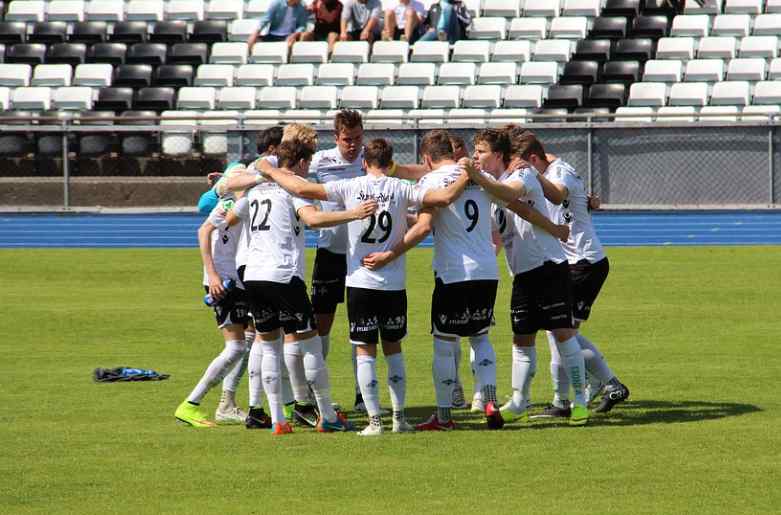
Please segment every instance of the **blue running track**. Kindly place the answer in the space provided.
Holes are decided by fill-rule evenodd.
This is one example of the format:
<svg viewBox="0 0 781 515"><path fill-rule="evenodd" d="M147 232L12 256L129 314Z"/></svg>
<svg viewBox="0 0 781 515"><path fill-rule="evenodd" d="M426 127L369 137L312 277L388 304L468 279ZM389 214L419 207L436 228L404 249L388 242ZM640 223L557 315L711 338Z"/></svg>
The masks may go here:
<svg viewBox="0 0 781 515"><path fill-rule="evenodd" d="M3 230L0 236L0 248L87 247L125 248L130 247L197 247L196 231L204 217L191 214L147 214L135 215L77 214L0 214ZM598 212L594 217L598 233L604 244L611 246L708 245L781 245L781 211L731 211L727 212ZM316 232L307 231L307 246L314 246ZM423 244L430 246L430 239Z"/></svg>

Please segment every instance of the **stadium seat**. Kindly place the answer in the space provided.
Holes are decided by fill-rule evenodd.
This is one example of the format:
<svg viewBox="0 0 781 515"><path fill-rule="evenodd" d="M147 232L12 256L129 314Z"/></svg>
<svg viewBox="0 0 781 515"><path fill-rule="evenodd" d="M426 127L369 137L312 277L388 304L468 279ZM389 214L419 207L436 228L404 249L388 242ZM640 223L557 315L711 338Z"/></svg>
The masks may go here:
<svg viewBox="0 0 781 515"><path fill-rule="evenodd" d="M26 41L26 24L22 22L4 22L0 21L0 43L8 44L9 45L17 43L22 43Z"/></svg>
<svg viewBox="0 0 781 515"><path fill-rule="evenodd" d="M739 115L741 111L741 107L730 105L722 105L720 106L707 106L700 109L699 121L703 122L735 122L739 120ZM720 115L718 116L706 116L708 115Z"/></svg>
<svg viewBox="0 0 781 515"><path fill-rule="evenodd" d="M519 63L531 60L531 43L528 41L499 41L494 44L491 60L493 62L508 62Z"/></svg>
<svg viewBox="0 0 781 515"><path fill-rule="evenodd" d="M126 19L130 21L141 21L156 22L163 21L164 17L164 2L161 0L130 0L126 5Z"/></svg>
<svg viewBox="0 0 781 515"><path fill-rule="evenodd" d="M309 124L315 127L328 128L333 129L333 122L332 120L335 110L303 109L297 109L293 110L286 110L278 115L277 118L281 123L300 123Z"/></svg>
<svg viewBox="0 0 781 515"><path fill-rule="evenodd" d="M475 84L476 80L477 68L475 63L445 63L440 66L438 75L437 84L442 85L470 85Z"/></svg>
<svg viewBox="0 0 781 515"><path fill-rule="evenodd" d="M590 107L606 107L611 109L615 109L625 104L626 100L627 88L622 84L594 84L589 89L587 102Z"/></svg>
<svg viewBox="0 0 781 515"><path fill-rule="evenodd" d="M767 0L765 4L765 13L781 13L781 0Z"/></svg>
<svg viewBox="0 0 781 515"><path fill-rule="evenodd" d="M584 95L583 85L554 85L549 88L547 97L544 102L545 107L574 109L583 105Z"/></svg>
<svg viewBox="0 0 781 515"><path fill-rule="evenodd" d="M424 88L421 101L421 107L426 108L456 108L460 107L461 99L461 88L457 86L429 86Z"/></svg>
<svg viewBox="0 0 781 515"><path fill-rule="evenodd" d="M277 75L275 84L279 86L312 86L314 82L315 65L311 64L284 64L277 67Z"/></svg>
<svg viewBox="0 0 781 515"><path fill-rule="evenodd" d="M11 94L11 105L14 110L49 110L51 106L52 89L48 87L16 87Z"/></svg>
<svg viewBox="0 0 781 515"><path fill-rule="evenodd" d="M85 2L82 0L51 0L48 5L47 12L47 20L52 21L79 22L84 21L85 17Z"/></svg>
<svg viewBox="0 0 781 515"><path fill-rule="evenodd" d="M710 105L728 105L732 106L737 105L743 106L751 104L751 87L749 83L745 81L726 81L714 83L711 94Z"/></svg>
<svg viewBox="0 0 781 515"><path fill-rule="evenodd" d="M193 31L189 38L189 42L194 43L214 43L227 41L227 23L222 20L209 19L209 20L195 22L193 26ZM209 4L219 3L223 2L212 2Z"/></svg>
<svg viewBox="0 0 781 515"><path fill-rule="evenodd" d="M32 73L32 66L28 64L0 64L0 86L7 87L12 87L29 86Z"/></svg>
<svg viewBox="0 0 781 515"><path fill-rule="evenodd" d="M34 138L36 141L35 155L39 157L61 157L63 152L63 138L61 133L53 132L34 133ZM45 111L34 113L34 116L48 119L33 122L33 124L49 125L62 123L60 121L71 117L68 113L57 110ZM73 137L72 133L66 137L69 148Z"/></svg>
<svg viewBox="0 0 781 515"><path fill-rule="evenodd" d="M656 54L656 59L690 60L694 58L696 41L693 37L671 37L669 38L663 38L659 39Z"/></svg>
<svg viewBox="0 0 781 515"><path fill-rule="evenodd" d="M781 103L781 82L775 81L761 81L756 83L752 100L752 104L765 105L773 105L778 108Z"/></svg>
<svg viewBox="0 0 781 515"><path fill-rule="evenodd" d="M484 0L482 6L482 17L516 18L520 16L521 6L521 2L514 0Z"/></svg>
<svg viewBox="0 0 781 515"><path fill-rule="evenodd" d="M231 22L228 26L228 41L245 42L247 41L249 37L260 29L260 24L258 19L238 19Z"/></svg>
<svg viewBox="0 0 781 515"><path fill-rule="evenodd" d="M478 76L478 84L483 85L492 85L496 84L503 85L516 84L518 77L518 67L516 63L505 62L507 63L484 63L480 65Z"/></svg>
<svg viewBox="0 0 781 515"><path fill-rule="evenodd" d="M491 46L493 45L488 41L474 41L462 40L456 42L454 46L451 61L456 62L482 63L490 61Z"/></svg>
<svg viewBox="0 0 781 515"><path fill-rule="evenodd" d="M147 156L159 150L158 140L155 134L147 132L132 133L128 132L122 132L120 139L120 147L123 155L132 156ZM158 115L155 111L133 111L129 110L121 113L121 118L118 124L123 125L148 125L156 123L154 120L147 120Z"/></svg>
<svg viewBox="0 0 781 515"><path fill-rule="evenodd" d="M203 110L212 110L215 108L217 95L215 87L183 87L179 89L178 94L176 108L182 110L188 110L192 109Z"/></svg>
<svg viewBox="0 0 781 515"><path fill-rule="evenodd" d="M622 39L626 37L629 29L629 21L626 17L620 16L603 16L595 19L589 37L593 39Z"/></svg>
<svg viewBox="0 0 781 515"><path fill-rule="evenodd" d="M11 95L11 89L7 87L0 87L0 107L2 110L6 110L10 107L11 99L10 101Z"/></svg>
<svg viewBox="0 0 781 515"><path fill-rule="evenodd" d="M602 9L604 1L600 0L566 0L563 5L562 14L563 17L584 17L593 18L599 16L600 12Z"/></svg>
<svg viewBox="0 0 781 515"><path fill-rule="evenodd" d="M611 49L612 45L610 39L601 39L597 40L583 40L578 42L573 57L574 60L580 60L604 62L610 59L611 55Z"/></svg>
<svg viewBox="0 0 781 515"><path fill-rule="evenodd" d="M161 130L161 150L164 155L177 156L191 154L194 149L194 133L197 123L195 118L200 114L194 111L172 111L166 110L161 113L162 120L160 120Z"/></svg>
<svg viewBox="0 0 781 515"><path fill-rule="evenodd" d="M68 41L72 43L77 43L92 44L104 42L107 38L107 26L105 21L89 21L87 22L80 22L73 24L72 32L68 36Z"/></svg>
<svg viewBox="0 0 781 515"><path fill-rule="evenodd" d="M752 35L757 36L781 36L781 14L764 14L756 17L754 20ZM742 36L746 36L749 34L739 34ZM747 18L747 15L742 15Z"/></svg>
<svg viewBox="0 0 781 515"><path fill-rule="evenodd" d="M552 62L525 62L521 64L520 79L520 84L553 84L557 82L559 73L559 67L558 63Z"/></svg>
<svg viewBox="0 0 781 515"><path fill-rule="evenodd" d="M243 0L212 0L208 2L205 13L205 18L209 20L231 20L243 18L243 12L244 4Z"/></svg>
<svg viewBox="0 0 781 515"><path fill-rule="evenodd" d="M697 59L724 59L728 60L736 57L737 45L736 39L732 37L705 37L700 40L697 55Z"/></svg>
<svg viewBox="0 0 781 515"><path fill-rule="evenodd" d="M264 13L268 11L269 6L271 2L270 0L249 0L249 2L245 2L243 18L258 18L262 17Z"/></svg>
<svg viewBox="0 0 781 515"><path fill-rule="evenodd" d="M415 109L419 107L420 97L418 86L390 86L382 89L380 104L383 109Z"/></svg>
<svg viewBox="0 0 781 515"><path fill-rule="evenodd" d="M33 151L31 138L29 132L5 132L0 132L0 156L7 157L15 157L24 156ZM2 123L5 125L27 125L31 123L29 119L32 113L20 111L1 111L0 117L7 118L14 118L19 120L18 122L12 121L6 121Z"/></svg>
<svg viewBox="0 0 781 515"><path fill-rule="evenodd" d="M133 102L133 110L149 110L162 111L171 109L175 106L176 93L174 88L164 87L147 87L139 90Z"/></svg>
<svg viewBox="0 0 781 515"><path fill-rule="evenodd" d="M216 64L206 64L198 67L192 84L197 87L203 86L220 88L223 87L230 87L234 85L235 69L232 65Z"/></svg>
<svg viewBox="0 0 781 515"><path fill-rule="evenodd" d="M93 105L93 110L122 111L129 110L131 106L133 97L133 89L125 87L108 87L99 89L97 98Z"/></svg>
<svg viewBox="0 0 781 515"><path fill-rule="evenodd" d="M131 64L148 64L157 66L165 63L167 54L167 48L165 44L159 43L137 43L129 46L126 56L126 63Z"/></svg>
<svg viewBox="0 0 781 515"><path fill-rule="evenodd" d="M148 35L148 28L146 23L141 21L127 21L114 24L113 30L108 37L108 41L113 42L124 43L128 45L147 41Z"/></svg>
<svg viewBox="0 0 781 515"><path fill-rule="evenodd" d="M34 70L31 82L31 86L40 86L59 87L70 86L72 78L72 69L70 65L64 64L45 64L41 65L37 65Z"/></svg>
<svg viewBox="0 0 781 515"><path fill-rule="evenodd" d="M377 109L379 105L379 91L377 87L371 86L347 86L342 91L340 103L341 108L354 109Z"/></svg>
<svg viewBox="0 0 781 515"><path fill-rule="evenodd" d="M192 86L194 73L192 65L182 64L177 64L173 65L169 64L158 67L153 74L153 85L157 86L178 88L183 87Z"/></svg>
<svg viewBox="0 0 781 515"><path fill-rule="evenodd" d="M292 87L264 87L259 90L257 94L257 108L262 109L296 109L296 88Z"/></svg>
<svg viewBox="0 0 781 515"><path fill-rule="evenodd" d="M648 82L655 82L674 83L682 81L683 73L683 62L674 60L649 60L645 65L643 76L643 81Z"/></svg>
<svg viewBox="0 0 781 515"><path fill-rule="evenodd" d="M709 87L707 83L699 82L691 83L678 83L671 86L669 97L669 106L692 106L699 107L707 105L709 94Z"/></svg>
<svg viewBox="0 0 781 515"><path fill-rule="evenodd" d="M172 44L181 43L187 40L187 22L178 20L179 21L167 21L155 23L149 36L149 41L157 43Z"/></svg>
<svg viewBox="0 0 781 515"><path fill-rule="evenodd" d="M204 118L198 122L203 153L206 155L223 155L227 153L228 149L228 139L226 133L227 130L237 127L239 111L223 111L221 112L208 112L203 114Z"/></svg>
<svg viewBox="0 0 781 515"><path fill-rule="evenodd" d="M724 13L729 14L752 14L756 15L761 13L763 8L763 0L727 0L724 4Z"/></svg>
<svg viewBox="0 0 781 515"><path fill-rule="evenodd" d="M481 129L487 126L487 117L490 111L489 109L481 108L465 108L461 109L451 109L446 112L446 126L450 128L476 128Z"/></svg>
<svg viewBox="0 0 781 515"><path fill-rule="evenodd" d="M572 43L567 40L540 40L535 43L533 59L536 61L553 61L562 63L569 61L572 53Z"/></svg>
<svg viewBox="0 0 781 515"><path fill-rule="evenodd" d="M166 60L167 64L188 64L194 66L199 66L208 63L208 45L205 43L179 43L170 47Z"/></svg>
<svg viewBox="0 0 781 515"><path fill-rule="evenodd" d="M667 98L669 93L667 84L663 83L643 82L631 84L627 105L634 107L660 107L667 104Z"/></svg>
<svg viewBox="0 0 781 515"><path fill-rule="evenodd" d="M722 13L723 0L712 0L708 2L702 2L702 5L695 0L685 0L685 5L684 14L707 14L712 15Z"/></svg>
<svg viewBox="0 0 781 515"><path fill-rule="evenodd" d="M119 22L124 20L124 14L125 8L123 0L92 0L87 3L86 10L86 20L91 21Z"/></svg>
<svg viewBox="0 0 781 515"><path fill-rule="evenodd" d="M601 12L602 15L607 16L623 16L632 18L638 15L640 11L640 7L641 3L640 0L607 0Z"/></svg>
<svg viewBox="0 0 781 515"><path fill-rule="evenodd" d="M531 17L537 17L554 18L559 16L560 10L560 4L559 0L533 0L531 1L527 1L524 7L524 16Z"/></svg>
<svg viewBox="0 0 781 515"><path fill-rule="evenodd" d="M777 105L754 105L750 106L747 106L742 109L741 116L741 121L769 121L771 118L776 119L781 115L781 106ZM781 100L776 100L771 104L776 104L781 101ZM756 98L756 92L755 94L755 100Z"/></svg>
<svg viewBox="0 0 781 515"><path fill-rule="evenodd" d="M436 66L432 63L405 63L400 65L399 64L397 82L400 85L408 85L427 86L435 84L436 70Z"/></svg>
<svg viewBox="0 0 781 515"><path fill-rule="evenodd" d="M366 111L363 118L364 122L364 127L368 130L385 130L391 128L411 128L415 126L414 122L408 115L408 111L399 109L378 109L376 110L370 110Z"/></svg>
<svg viewBox="0 0 781 515"><path fill-rule="evenodd" d="M252 49L251 62L261 64L284 64L288 62L288 47L286 42L269 42L265 43L261 42L255 44Z"/></svg>
<svg viewBox="0 0 781 515"><path fill-rule="evenodd" d="M78 152L79 156L90 157L96 157L110 153L113 149L115 144L115 138L113 134L101 131L96 133L78 132ZM74 125L89 126L98 126L103 127L115 124L111 119L115 114L107 111L85 111L80 113L78 118L74 120Z"/></svg>
<svg viewBox="0 0 781 515"><path fill-rule="evenodd" d="M748 36L741 39L739 53L740 57L745 58L756 58L771 59L778 56L779 40L778 36Z"/></svg>
<svg viewBox="0 0 781 515"><path fill-rule="evenodd" d="M488 127L494 128L501 128L510 123L527 123L527 118L526 117L529 113L528 109L517 108L513 109L507 108L491 109L486 120Z"/></svg>
<svg viewBox="0 0 781 515"><path fill-rule="evenodd" d="M589 31L589 23L587 18L583 17L560 17L552 20L549 34L552 39L568 39L579 40L584 39Z"/></svg>
<svg viewBox="0 0 781 515"><path fill-rule="evenodd" d="M199 21L204 19L205 6L203 0L168 0L165 12L165 18L168 20Z"/></svg>
<svg viewBox="0 0 781 515"><path fill-rule="evenodd" d="M124 64L116 67L114 73L112 85L118 87L123 87L140 88L150 86L152 81L152 74L153 66L146 64Z"/></svg>
<svg viewBox="0 0 781 515"><path fill-rule="evenodd" d="M409 44L405 41L376 41L372 47L371 62L376 63L386 62L387 63L407 63L409 54Z"/></svg>
<svg viewBox="0 0 781 515"><path fill-rule="evenodd" d="M508 35L509 39L514 40L520 39L525 40L531 40L533 41L547 38L548 24L546 18L513 18L510 23Z"/></svg>
<svg viewBox="0 0 781 515"><path fill-rule="evenodd" d="M767 61L764 59L753 58L751 59L734 59L729 62L726 81L750 81L755 82L765 80L767 72Z"/></svg>
<svg viewBox="0 0 781 515"><path fill-rule="evenodd" d="M75 69L73 82L75 86L104 87L110 86L112 82L113 68L110 64L80 64Z"/></svg>
<svg viewBox="0 0 781 515"><path fill-rule="evenodd" d="M80 111L88 110L92 108L93 98L92 88L88 87L60 87L53 92L53 102L55 109L61 110Z"/></svg>
<svg viewBox="0 0 781 515"><path fill-rule="evenodd" d="M502 40L507 38L507 21L502 17L479 17L473 19L472 23L468 29L468 37L473 40Z"/></svg>
<svg viewBox="0 0 781 515"><path fill-rule="evenodd" d="M714 18L710 36L727 37L741 37L748 36L750 32L751 22L751 17L748 15L718 15ZM755 25L756 28L756 20Z"/></svg>
<svg viewBox="0 0 781 515"><path fill-rule="evenodd" d="M39 43L50 44L64 42L67 36L67 26L66 22L39 22L32 25L32 29L28 35L28 41L31 43Z"/></svg>
<svg viewBox="0 0 781 515"><path fill-rule="evenodd" d="M447 42L437 41L419 41L413 45L411 60L413 62L425 62L444 63L449 61L449 45Z"/></svg>
<svg viewBox="0 0 781 515"><path fill-rule="evenodd" d="M668 106L659 108L656 112L656 121L668 121L695 122L697 119L697 113L699 112L699 108L692 106Z"/></svg>
<svg viewBox="0 0 781 515"><path fill-rule="evenodd" d="M6 49L4 62L9 63L17 63L35 65L44 63L45 58L46 46L43 44L18 43Z"/></svg>
<svg viewBox="0 0 781 515"><path fill-rule="evenodd" d="M269 109L265 110L252 110L243 112L242 115L244 119L244 127L252 128L257 130L261 130L273 126L278 126L282 118L282 111L274 109Z"/></svg>
<svg viewBox="0 0 781 515"><path fill-rule="evenodd" d="M513 85L506 88L504 98L504 107L509 108L538 108L542 107L545 91L543 87L538 85Z"/></svg>
<svg viewBox="0 0 781 515"><path fill-rule="evenodd" d="M11 1L5 16L5 21L32 22L43 22L45 18L46 6L44 1L40 0L28 0L24 1Z"/></svg>
<svg viewBox="0 0 781 515"><path fill-rule="evenodd" d="M248 55L248 46L246 43L234 42L224 42L220 43L215 43L211 48L210 63L215 64L246 64ZM257 43L253 49L253 62L260 62L255 59L254 54L255 49L260 45Z"/></svg>
<svg viewBox="0 0 781 515"><path fill-rule="evenodd" d="M389 86L394 84L395 66L390 63L364 63L358 67L356 84L364 86Z"/></svg>
<svg viewBox="0 0 781 515"><path fill-rule="evenodd" d="M616 115L628 115L626 116L619 116L614 119L615 122L622 123L653 123L655 111L652 107L618 107L615 112ZM631 101L631 93L630 95L630 103Z"/></svg>
<svg viewBox="0 0 781 515"><path fill-rule="evenodd" d="M642 39L624 39L616 41L614 50L612 52L611 58L617 60L635 60L644 62L653 58L655 49L655 44L652 39L644 38Z"/></svg>
<svg viewBox="0 0 781 515"><path fill-rule="evenodd" d="M318 66L317 73L317 77L316 81L318 85L325 86L346 86L354 84L356 71L354 65L349 63L326 63Z"/></svg>
<svg viewBox="0 0 781 515"><path fill-rule="evenodd" d="M301 89L301 96L299 103L299 107L303 109L336 109L338 106L338 89L334 86L308 86Z"/></svg>
<svg viewBox="0 0 781 515"><path fill-rule="evenodd" d="M342 42L338 42L334 45L334 49L329 62L336 63L365 63L369 61L369 56L370 48L368 42L364 41L346 41Z"/></svg>
<svg viewBox="0 0 781 515"><path fill-rule="evenodd" d="M114 66L125 63L125 58L127 49L125 43L99 43L89 47L87 54L87 63L104 63L114 65Z"/></svg>
<svg viewBox="0 0 781 515"><path fill-rule="evenodd" d="M217 97L218 108L225 110L237 109L242 110L255 109L256 103L256 91L254 87L227 87L219 90Z"/></svg>
<svg viewBox="0 0 781 515"><path fill-rule="evenodd" d="M781 80L781 58L775 58L770 61L769 65L768 76L768 80Z"/></svg>
<svg viewBox="0 0 781 515"><path fill-rule="evenodd" d="M653 38L655 39L664 37L668 35L670 28L670 21L668 17L663 15L641 15L635 18L634 23L630 32L631 36L637 38Z"/></svg>
<svg viewBox="0 0 781 515"><path fill-rule="evenodd" d="M84 43L57 43L49 47L46 57L47 64L68 64L72 66L76 66L82 64L86 61L87 47Z"/></svg>
<svg viewBox="0 0 781 515"><path fill-rule="evenodd" d="M319 64L328 62L328 46L327 42L319 41L314 41L310 42L298 42L292 46L290 61L293 63L312 63Z"/></svg>
<svg viewBox="0 0 781 515"><path fill-rule="evenodd" d="M601 78L602 82L611 83L619 83L627 85L627 87L631 84L639 81L641 75L642 67L640 63L636 61L608 61L603 66Z"/></svg>
<svg viewBox="0 0 781 515"><path fill-rule="evenodd" d="M681 15L675 17L672 23L672 27L670 31L670 36L675 37L693 37L697 38L709 36L711 20L709 16L705 15Z"/></svg>
<svg viewBox="0 0 781 515"><path fill-rule="evenodd" d="M589 85L596 82L599 78L600 66L598 62L594 61L570 61L564 66L562 75L559 80L559 84L576 84Z"/></svg>

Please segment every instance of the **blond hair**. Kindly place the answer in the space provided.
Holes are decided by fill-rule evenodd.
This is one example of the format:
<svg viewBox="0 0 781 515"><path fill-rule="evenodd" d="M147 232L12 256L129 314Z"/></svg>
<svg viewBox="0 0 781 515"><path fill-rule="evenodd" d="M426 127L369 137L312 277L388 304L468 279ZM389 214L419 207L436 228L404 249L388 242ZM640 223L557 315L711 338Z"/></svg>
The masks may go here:
<svg viewBox="0 0 781 515"><path fill-rule="evenodd" d="M296 123L292 123L285 126L281 142L290 141L296 141L311 149L313 153L318 145L318 136L316 131L311 127L307 125Z"/></svg>

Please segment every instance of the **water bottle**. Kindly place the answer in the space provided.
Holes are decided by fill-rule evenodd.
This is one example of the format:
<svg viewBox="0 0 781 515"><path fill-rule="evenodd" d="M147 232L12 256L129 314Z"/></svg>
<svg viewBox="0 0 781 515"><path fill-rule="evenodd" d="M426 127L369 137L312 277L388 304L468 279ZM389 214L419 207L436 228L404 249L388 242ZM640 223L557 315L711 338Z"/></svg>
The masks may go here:
<svg viewBox="0 0 781 515"><path fill-rule="evenodd" d="M225 290L225 295L223 298L228 295L231 290L235 287L235 281L231 279L227 279L222 282L223 289ZM213 307L221 301L214 299L210 293L207 293L203 299L205 305L209 307Z"/></svg>

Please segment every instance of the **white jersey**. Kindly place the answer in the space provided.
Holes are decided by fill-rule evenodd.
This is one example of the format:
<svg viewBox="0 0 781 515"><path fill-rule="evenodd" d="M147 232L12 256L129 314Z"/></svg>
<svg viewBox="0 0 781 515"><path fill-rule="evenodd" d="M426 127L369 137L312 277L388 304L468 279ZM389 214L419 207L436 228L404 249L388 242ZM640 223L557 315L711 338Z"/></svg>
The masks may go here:
<svg viewBox="0 0 781 515"><path fill-rule="evenodd" d="M547 260L558 264L565 261L566 257L558 240L546 231L533 225L507 209L505 215L512 215L513 227L513 240L511 246L511 252L507 254L508 266L512 274L516 275L542 266ZM529 167L511 172L505 173L500 180L504 182L519 181L523 184L526 193L520 200L547 217L548 215L546 203L541 184L536 176L537 172Z"/></svg>
<svg viewBox="0 0 781 515"><path fill-rule="evenodd" d="M288 284L295 276L303 280L305 263L304 254L305 239L303 223L299 221L297 211L303 207L312 205L312 203L292 196L275 183L262 183L248 190L247 195L249 206L249 245L244 281L268 281Z"/></svg>
<svg viewBox="0 0 781 515"><path fill-rule="evenodd" d="M309 170L309 175L314 177L318 183L324 184L334 181L359 177L366 174L362 166L363 158L363 151L353 162L345 161L337 147L320 151L314 154ZM345 254L347 250L347 229L343 224L330 228L320 229L317 248L322 248L338 254ZM321 202L321 210L326 211L336 211L344 208L338 202Z"/></svg>
<svg viewBox="0 0 781 515"><path fill-rule="evenodd" d="M570 165L560 159L558 159L550 163L545 173L545 177L568 188L568 195L559 206L547 201L546 200L551 220L557 224L568 224L570 228L570 235L568 241L562 245L570 265L585 259L592 264L606 257L602 245L596 233L588 207L588 197L582 179Z"/></svg>
<svg viewBox="0 0 781 515"><path fill-rule="evenodd" d="M347 224L348 240L346 286L378 290L405 290L405 255L401 256L379 270L370 270L362 266L361 261L365 256L373 252L383 252L391 249L403 239L407 229L407 222L406 218L409 207L420 207L425 191L396 178L369 176L365 175L357 178L326 183L325 188L328 194L329 201L344 205L346 209L351 209L359 205L362 201L373 199L378 202L378 210L366 219L354 221Z"/></svg>
<svg viewBox="0 0 781 515"><path fill-rule="evenodd" d="M492 239L491 224L491 202L489 197L481 187L470 183L460 197L449 206L438 209L433 219L434 257L432 265L436 276L447 284L475 280L498 280L498 272ZM443 166L423 176L418 183L421 189L444 188L456 181L461 172L456 164Z"/></svg>
<svg viewBox="0 0 781 515"><path fill-rule="evenodd" d="M494 229L499 233L501 244L504 250L506 263L511 275L513 274L511 265L512 261L513 245L515 238L515 224L512 211L508 210L501 204L496 202L492 204L492 212Z"/></svg>
<svg viewBox="0 0 781 515"><path fill-rule="evenodd" d="M236 270L236 256L241 230L240 225L228 226L226 219L227 212L232 208L233 201L222 200L216 205L208 216L207 221L216 228L211 234L211 253L215 270L222 280L232 279L238 283L238 278ZM203 285L208 286L208 276L204 266Z"/></svg>
<svg viewBox="0 0 781 515"><path fill-rule="evenodd" d="M234 213L241 221L236 225L240 228L236 254L236 268L247 265L247 257L250 237L249 230L249 202L246 194L235 203L232 209Z"/></svg>

